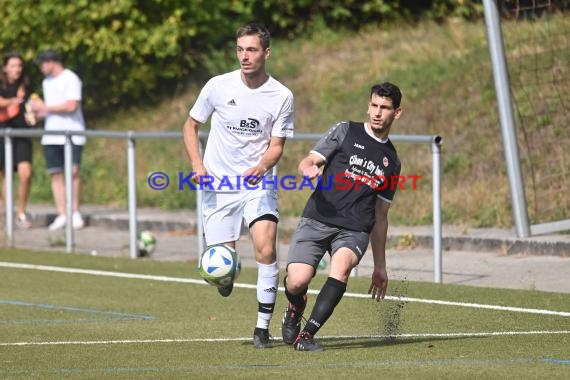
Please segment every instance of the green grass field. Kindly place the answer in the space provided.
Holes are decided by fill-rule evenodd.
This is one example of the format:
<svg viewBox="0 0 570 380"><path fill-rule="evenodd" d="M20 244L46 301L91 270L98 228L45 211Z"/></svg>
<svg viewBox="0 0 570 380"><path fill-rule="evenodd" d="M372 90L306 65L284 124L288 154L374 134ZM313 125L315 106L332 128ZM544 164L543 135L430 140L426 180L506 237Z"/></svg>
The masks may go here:
<svg viewBox="0 0 570 380"><path fill-rule="evenodd" d="M285 296L280 292L271 330L276 339L274 349L260 350L252 348L251 337L256 317L255 271L244 267L233 294L227 299L220 298L215 289L200 281L194 262L178 263L2 249L0 253L0 379L51 379L74 378L88 379L253 378L328 378L419 378L426 379L505 378L568 378L570 374L570 297L566 294L481 288L413 282L391 282L388 300L378 303L365 296L369 283L367 278L351 278L346 295L319 334L326 351L322 353L297 352L280 341L280 322L285 303ZM311 286L313 290L319 289L325 277L319 274ZM316 296L310 294L309 308Z"/></svg>

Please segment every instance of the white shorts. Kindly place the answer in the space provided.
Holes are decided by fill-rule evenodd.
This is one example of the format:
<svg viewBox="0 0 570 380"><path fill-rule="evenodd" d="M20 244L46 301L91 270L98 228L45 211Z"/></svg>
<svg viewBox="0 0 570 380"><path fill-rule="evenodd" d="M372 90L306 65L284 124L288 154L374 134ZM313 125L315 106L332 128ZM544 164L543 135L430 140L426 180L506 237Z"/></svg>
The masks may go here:
<svg viewBox="0 0 570 380"><path fill-rule="evenodd" d="M242 225L249 227L251 223L260 217L266 215L273 215L278 221L279 217L277 194L275 190L261 189L226 192L214 191L203 191L202 211L205 239L208 246L215 244L233 241L237 241L240 237Z"/></svg>

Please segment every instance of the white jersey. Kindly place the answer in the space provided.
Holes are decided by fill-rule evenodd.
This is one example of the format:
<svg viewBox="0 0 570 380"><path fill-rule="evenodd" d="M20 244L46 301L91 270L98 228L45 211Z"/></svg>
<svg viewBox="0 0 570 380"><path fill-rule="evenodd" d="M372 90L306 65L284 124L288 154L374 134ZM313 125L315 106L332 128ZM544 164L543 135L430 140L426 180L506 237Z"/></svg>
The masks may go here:
<svg viewBox="0 0 570 380"><path fill-rule="evenodd" d="M42 81L44 101L47 106L62 104L69 100L75 100L81 102L82 98L82 82L75 73L68 69L64 69L64 71L55 77L49 76ZM51 113L47 115L45 122L45 130L63 130L80 131L85 130L85 124L80 102L78 107L74 112L69 114ZM65 135L43 135L41 142L42 145L63 145L65 142ZM84 136L72 136L72 140L75 145L84 145L86 140Z"/></svg>
<svg viewBox="0 0 570 380"><path fill-rule="evenodd" d="M214 177L214 189L223 180L233 182L248 169L258 164L268 147L271 136L284 137L292 137L294 130L294 97L290 90L271 76L263 85L255 89L248 88L241 79L241 69L210 78L200 93L196 102L188 114L199 123L205 123L211 115L211 126L204 154L204 163L209 175ZM270 171L264 174L269 181L273 177ZM225 186L223 190L233 190Z"/></svg>

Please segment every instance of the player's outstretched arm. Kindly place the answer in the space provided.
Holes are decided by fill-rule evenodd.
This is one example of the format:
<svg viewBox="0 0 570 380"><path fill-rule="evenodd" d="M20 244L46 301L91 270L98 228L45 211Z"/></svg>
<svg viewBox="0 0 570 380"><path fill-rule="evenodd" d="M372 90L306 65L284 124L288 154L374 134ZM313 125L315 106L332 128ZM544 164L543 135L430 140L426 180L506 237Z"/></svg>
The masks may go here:
<svg viewBox="0 0 570 380"><path fill-rule="evenodd" d="M388 223L388 211L390 207L390 203L377 199L375 207L375 215L376 221L370 235L374 264L369 294L379 301L385 297L388 283L388 279L386 265L385 250L387 237Z"/></svg>

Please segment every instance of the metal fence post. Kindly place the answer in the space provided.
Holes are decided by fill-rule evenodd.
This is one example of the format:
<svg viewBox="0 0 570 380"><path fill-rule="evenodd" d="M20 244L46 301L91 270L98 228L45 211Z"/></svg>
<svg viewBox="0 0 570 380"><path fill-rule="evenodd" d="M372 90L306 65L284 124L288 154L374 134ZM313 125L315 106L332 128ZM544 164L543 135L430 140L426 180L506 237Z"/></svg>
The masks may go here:
<svg viewBox="0 0 570 380"><path fill-rule="evenodd" d="M129 226L130 258L138 258L137 232L137 210L136 187L136 141L131 130L128 135L127 157L128 175L128 202Z"/></svg>
<svg viewBox="0 0 570 380"><path fill-rule="evenodd" d="M14 247L14 233L13 214L14 216L13 207L13 148L12 139L10 135L11 128L7 128L5 132L5 166L4 170L5 176L5 187L6 185L5 194L6 218L6 226L7 242L9 247Z"/></svg>
<svg viewBox="0 0 570 380"><path fill-rule="evenodd" d="M434 282L438 283L442 283L442 231L441 208L441 180L440 159L441 137L436 136L432 143L433 177L432 181L433 211L433 226L434 230L433 237L434 263Z"/></svg>
<svg viewBox="0 0 570 380"><path fill-rule="evenodd" d="M72 136L69 131L65 134L64 157L64 173L66 208L66 252L71 254L74 250L75 242L74 243L73 216L73 151Z"/></svg>
<svg viewBox="0 0 570 380"><path fill-rule="evenodd" d="M531 236L527 206L527 201L521 167L516 134L516 129L508 71L505 55L497 0L484 0L483 4L492 66L501 129L503 140L506 167L511 193L511 200L517 237L524 238Z"/></svg>

